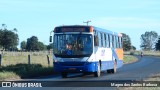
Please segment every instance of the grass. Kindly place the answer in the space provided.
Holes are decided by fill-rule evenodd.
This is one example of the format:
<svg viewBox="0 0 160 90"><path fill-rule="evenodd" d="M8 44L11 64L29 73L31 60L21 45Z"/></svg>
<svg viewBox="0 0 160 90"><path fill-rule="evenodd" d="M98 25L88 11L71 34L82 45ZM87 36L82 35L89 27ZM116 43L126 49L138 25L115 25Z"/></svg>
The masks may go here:
<svg viewBox="0 0 160 90"><path fill-rule="evenodd" d="M10 53L5 53L1 56L3 57L2 60L2 66L14 65L22 63L25 64L29 63L28 62L28 55L30 55L30 60L31 64L39 64L44 66L48 66L47 54L43 53L33 52L35 53L31 52L32 53L24 52L19 53L21 52L8 52ZM52 56L50 53L49 57L50 61L50 66L54 65L52 63Z"/></svg>
<svg viewBox="0 0 160 90"><path fill-rule="evenodd" d="M150 76L150 77L145 80L146 81L160 81L160 73L156 74L154 74Z"/></svg>
<svg viewBox="0 0 160 90"><path fill-rule="evenodd" d="M49 75L53 74L53 67L46 67L39 64L15 64L17 65L12 65L0 67L0 80L4 80L19 79L23 79L37 77L42 76Z"/></svg>
<svg viewBox="0 0 160 90"><path fill-rule="evenodd" d="M142 51L145 56L160 56L160 51ZM133 51L127 51L123 53L126 55L140 55L141 53L141 51L135 51L131 50Z"/></svg>
<svg viewBox="0 0 160 90"><path fill-rule="evenodd" d="M8 80L21 79L37 77L42 76L49 75L53 74L53 68L52 57L53 56L49 55L50 64L48 64L47 54L46 53L32 52L4 52L2 56L2 66L0 68L0 80ZM30 60L31 64L28 64L28 55L30 55Z"/></svg>
<svg viewBox="0 0 160 90"><path fill-rule="evenodd" d="M138 60L135 56L129 55L124 55L124 58L123 63L126 64L132 63L137 61Z"/></svg>
<svg viewBox="0 0 160 90"><path fill-rule="evenodd" d="M0 71L0 80L4 80L8 79L9 80L20 79L20 78L16 73L9 71Z"/></svg>

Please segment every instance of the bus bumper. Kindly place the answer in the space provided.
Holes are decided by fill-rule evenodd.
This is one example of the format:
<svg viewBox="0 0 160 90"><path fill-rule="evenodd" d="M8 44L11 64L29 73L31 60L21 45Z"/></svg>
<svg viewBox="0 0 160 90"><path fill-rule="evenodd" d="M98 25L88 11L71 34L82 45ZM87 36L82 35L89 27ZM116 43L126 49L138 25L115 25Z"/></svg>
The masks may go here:
<svg viewBox="0 0 160 90"><path fill-rule="evenodd" d="M97 68L96 67L98 63L99 62L56 62L52 63L54 64L54 72L62 72L75 73L79 73L90 72L94 72L98 70L96 70Z"/></svg>

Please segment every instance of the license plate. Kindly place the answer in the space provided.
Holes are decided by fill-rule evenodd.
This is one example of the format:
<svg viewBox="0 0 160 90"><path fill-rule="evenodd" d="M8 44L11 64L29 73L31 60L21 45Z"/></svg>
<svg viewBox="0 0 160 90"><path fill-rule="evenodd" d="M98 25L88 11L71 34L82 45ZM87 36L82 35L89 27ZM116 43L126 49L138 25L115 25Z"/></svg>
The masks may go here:
<svg viewBox="0 0 160 90"><path fill-rule="evenodd" d="M69 68L69 70L76 70L76 68Z"/></svg>

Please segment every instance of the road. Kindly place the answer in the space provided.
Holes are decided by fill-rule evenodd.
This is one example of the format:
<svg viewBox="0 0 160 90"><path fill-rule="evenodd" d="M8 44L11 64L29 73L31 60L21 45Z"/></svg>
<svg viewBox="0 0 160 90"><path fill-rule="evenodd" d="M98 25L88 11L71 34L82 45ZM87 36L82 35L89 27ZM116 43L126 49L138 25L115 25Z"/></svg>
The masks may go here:
<svg viewBox="0 0 160 90"><path fill-rule="evenodd" d="M134 63L122 65L124 66L118 69L116 74L109 74L105 72L102 73L100 77L96 78L92 75L73 74L70 74L68 78L63 79L60 75L54 75L42 78L37 79L33 79L31 80L38 81L92 81L104 81L127 80L143 80L149 77L154 74L160 73L160 68L159 70L160 62L160 57L146 56L142 57L144 58L137 57L140 59L138 61ZM52 88L35 88L34 89L35 90L48 90L52 89L57 90L88 90L90 89L95 90L99 89L100 90L106 90L106 88L112 89L116 89L117 88L107 87L75 87L54 87ZM5 90L15 90L14 88L10 89L6 89L2 88ZM27 88L26 90L28 90L32 89L34 88L30 88ZM59 83L55 82L53 83L57 83L57 84ZM23 88L24 90L25 88Z"/></svg>

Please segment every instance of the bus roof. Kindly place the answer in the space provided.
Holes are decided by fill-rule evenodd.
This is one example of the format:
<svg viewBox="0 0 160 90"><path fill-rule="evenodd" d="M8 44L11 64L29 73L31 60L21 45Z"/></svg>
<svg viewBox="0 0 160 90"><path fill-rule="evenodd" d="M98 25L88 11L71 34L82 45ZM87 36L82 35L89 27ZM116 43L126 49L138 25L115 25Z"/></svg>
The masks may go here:
<svg viewBox="0 0 160 90"><path fill-rule="evenodd" d="M123 36L122 35L121 33L117 33L106 29L104 29L97 27L93 26L79 25L66 25L64 26L59 26L55 27L55 29L59 28L79 28L77 27L83 28L87 28L88 29L93 28L93 32L94 30L98 31L110 34L119 36ZM86 31L89 32L90 32L90 30ZM56 30L53 31L55 32Z"/></svg>

